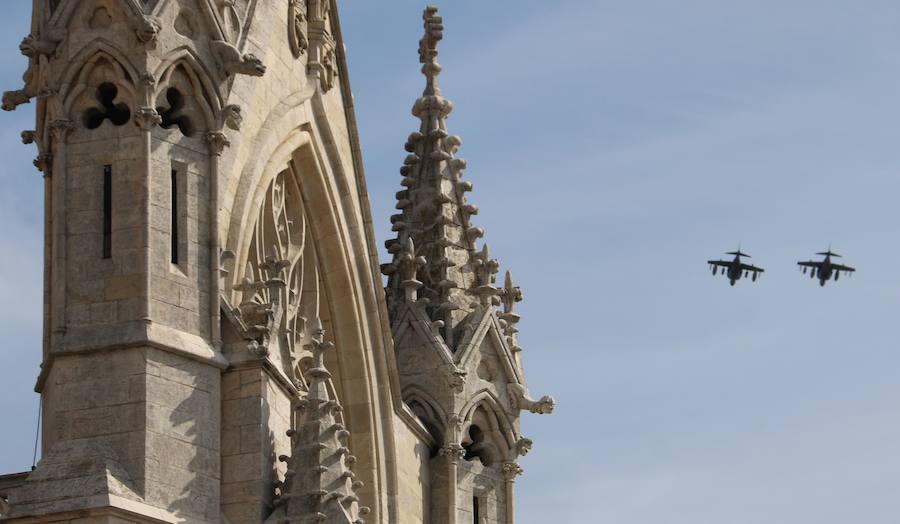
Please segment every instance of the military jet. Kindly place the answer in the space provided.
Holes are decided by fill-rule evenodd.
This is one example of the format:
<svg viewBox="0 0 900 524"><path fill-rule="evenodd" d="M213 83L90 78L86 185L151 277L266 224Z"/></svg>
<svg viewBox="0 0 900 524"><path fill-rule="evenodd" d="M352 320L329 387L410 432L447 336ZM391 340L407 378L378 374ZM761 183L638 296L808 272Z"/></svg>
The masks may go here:
<svg viewBox="0 0 900 524"><path fill-rule="evenodd" d="M816 253L817 255L824 256L824 260L818 262L814 261L798 262L798 264L802 269L804 275L809 268L810 278L818 278L821 286L825 285L827 281L834 277L835 282L837 282L841 273L844 272L850 275L855 272L855 268L840 264L832 263L832 257L841 257L841 255L831 252L829 247L828 251Z"/></svg>
<svg viewBox="0 0 900 524"><path fill-rule="evenodd" d="M720 267L723 268L721 273L729 279L731 286L734 286L737 280L749 276L752 272L752 281L756 281L760 273L764 273L765 269L747 264L741 262L741 257L751 258L749 254L742 253L739 248L737 251L725 253L729 255L734 255L734 259L730 261L716 260L712 260L708 261L712 269L713 275L717 275Z"/></svg>

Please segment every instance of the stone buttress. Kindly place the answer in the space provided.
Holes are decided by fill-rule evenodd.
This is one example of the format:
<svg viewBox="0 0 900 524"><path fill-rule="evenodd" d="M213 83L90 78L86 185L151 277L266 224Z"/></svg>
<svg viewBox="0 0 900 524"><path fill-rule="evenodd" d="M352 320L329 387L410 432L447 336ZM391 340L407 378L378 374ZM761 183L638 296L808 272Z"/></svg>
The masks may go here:
<svg viewBox="0 0 900 524"><path fill-rule="evenodd" d="M485 232L471 222L478 209L466 199L474 185L462 179L467 162L457 156L462 140L448 132L446 121L454 106L442 94L437 81L442 68L437 62L437 44L443 37L443 22L435 7L428 7L423 14L425 33L418 49L426 82L424 93L414 104L412 112L421 122L420 129L409 136L405 148L408 153L400 169L402 190L397 193L397 213L390 218L396 237L385 243L394 260L381 268L388 279L386 290L403 398L438 443L431 460L431 522L451 524L466 522L513 523L513 481L521 471L516 458L528 452L532 442L521 435L519 419L522 409L537 413L551 413L555 402L548 396L535 401L528 396L517 338L519 317L514 307L523 297L508 271L501 287L496 286L499 263L492 256L487 244L477 245Z"/></svg>

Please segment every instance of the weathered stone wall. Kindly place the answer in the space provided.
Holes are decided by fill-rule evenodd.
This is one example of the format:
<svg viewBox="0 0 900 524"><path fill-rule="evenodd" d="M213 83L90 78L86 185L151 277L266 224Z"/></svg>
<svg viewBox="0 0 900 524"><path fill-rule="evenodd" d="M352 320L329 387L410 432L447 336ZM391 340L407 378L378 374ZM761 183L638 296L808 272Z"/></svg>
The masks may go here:
<svg viewBox="0 0 900 524"><path fill-rule="evenodd" d="M259 366L230 370L222 375L223 400L222 407L222 511L233 524L261 522L272 510L275 482L283 478L285 466L277 457L290 454L290 442L285 432L291 428L291 403L289 395L266 370Z"/></svg>
<svg viewBox="0 0 900 524"><path fill-rule="evenodd" d="M71 135L67 149L65 197L68 201L67 272L68 292L66 297L68 324L74 331L68 337L73 345L81 345L100 338L100 331L110 338L115 336L107 330L115 324L138 321L140 317L140 295L142 278L141 257L142 220L141 206L144 171L142 166L140 133L134 126L116 127L107 120L98 129L88 130L78 127ZM102 257L103 198L104 169L108 164L112 171L112 257Z"/></svg>
<svg viewBox="0 0 900 524"><path fill-rule="evenodd" d="M403 420L396 416L395 423L396 431L395 436L397 448L397 471L399 482L397 497L397 504L402 510L402 523L418 524L431 524L431 461L432 447L421 438L416 436Z"/></svg>
<svg viewBox="0 0 900 524"><path fill-rule="evenodd" d="M152 292L151 319L181 332L210 339L209 291L210 287L209 256L209 150L199 137L184 137L177 128L169 129L155 128L153 134L151 168L151 286ZM172 215L172 169L177 171L176 191L178 203L179 251L177 264L172 262L171 236L173 224Z"/></svg>
<svg viewBox="0 0 900 524"><path fill-rule="evenodd" d="M43 459L37 471L29 477L24 491L13 493L14 514L48 513L90 506L90 498L108 491L120 497L148 505L174 517L217 523L219 516L219 425L220 388L218 368L152 348L135 347L58 358L45 385ZM108 486L110 476L115 479L116 488ZM89 491L81 492L88 485L94 485Z"/></svg>

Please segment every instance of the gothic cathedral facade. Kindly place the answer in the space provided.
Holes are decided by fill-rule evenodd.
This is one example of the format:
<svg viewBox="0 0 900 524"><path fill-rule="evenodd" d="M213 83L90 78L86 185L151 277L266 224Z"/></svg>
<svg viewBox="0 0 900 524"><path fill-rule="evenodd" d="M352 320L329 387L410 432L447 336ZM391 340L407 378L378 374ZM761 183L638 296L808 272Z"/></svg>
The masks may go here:
<svg viewBox="0 0 900 524"><path fill-rule="evenodd" d="M0 476L0 521L12 523L74 522L209 523L514 523L514 480L521 471L516 459L530 450L531 441L520 433L521 413L551 413L554 399L528 395L517 337L519 289L492 256L472 218L478 209L466 200L473 184L462 177L467 163L457 155L461 140L446 129L452 103L439 90L438 46L444 27L435 7L426 7L419 56L426 87L412 108L422 125L408 137L386 255L376 246L335 0L34 0L32 32L20 45L29 62L21 89L3 93L3 110L32 103L37 116L34 130L22 132L23 142L35 145L45 186L44 358L35 388L43 398L41 459L34 471Z"/></svg>

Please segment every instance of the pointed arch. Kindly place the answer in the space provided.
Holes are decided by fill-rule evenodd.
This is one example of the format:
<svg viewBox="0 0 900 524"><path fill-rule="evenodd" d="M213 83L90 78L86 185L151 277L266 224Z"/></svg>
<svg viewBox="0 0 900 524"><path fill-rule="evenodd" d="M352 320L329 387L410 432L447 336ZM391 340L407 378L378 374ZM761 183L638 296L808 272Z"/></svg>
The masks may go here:
<svg viewBox="0 0 900 524"><path fill-rule="evenodd" d="M138 77L137 71L127 58L109 41L99 39L82 49L72 60L62 75L59 95L60 105L55 108L59 115L77 121L75 113L92 105L96 105L96 91L103 86L114 86L111 103L128 106L132 112L139 99L135 81Z"/></svg>
<svg viewBox="0 0 900 524"><path fill-rule="evenodd" d="M463 422L462 433L466 434L474 419L477 411L481 409L491 416L488 420L493 423L492 428L497 430L499 434L503 437L506 450L514 448L517 440L516 431L514 425L503 408L502 404L492 392L488 390L483 390L473 396L461 411L461 419Z"/></svg>
<svg viewBox="0 0 900 524"><path fill-rule="evenodd" d="M441 407L439 403L424 389L417 385L409 385L403 389L402 396L403 400L412 412L418 417L434 440L437 445L443 444L448 422L448 418L446 413Z"/></svg>
<svg viewBox="0 0 900 524"><path fill-rule="evenodd" d="M203 121L205 130L216 130L221 127L218 116L222 107L221 97L209 72L191 49L183 46L171 52L162 60L153 75L156 80L156 89L151 99L154 105L164 110L175 110L172 106L179 102L172 101L172 92L176 93L184 107L181 111L195 120L199 117Z"/></svg>
<svg viewBox="0 0 900 524"><path fill-rule="evenodd" d="M121 68L123 74L133 87L140 75L137 69L128 58L112 41L102 37L94 40L80 50L68 60L68 65L58 77L62 79L59 89L59 94L62 99L67 99L71 97L71 91L77 84L73 86L73 82L77 82L82 76L84 68L104 57Z"/></svg>
<svg viewBox="0 0 900 524"><path fill-rule="evenodd" d="M223 106L222 95L217 87L213 74L204 64L194 49L187 46L179 46L168 53L162 59L153 74L158 83L157 92L167 77L181 63L197 81L206 95L211 109L217 115Z"/></svg>
<svg viewBox="0 0 900 524"><path fill-rule="evenodd" d="M388 513L388 494L396 489L396 478L387 465L394 461L392 401L395 397L399 406L399 387L384 360L389 353L381 336L384 325L377 304L377 289L366 245L360 233L364 226L356 193L349 186L354 183L353 172L347 173L331 150L331 130L324 127L329 123L318 121L310 100L316 88L313 84L286 98L269 113L260 126L258 135L245 137L228 151L235 156L231 174L223 173L223 179L232 181L224 191L223 210L231 215L222 222L226 248L236 255L223 291L226 296L235 299L238 294L234 286L246 263L256 214L263 200L262 192L280 172L291 168L298 180L309 220L311 242L315 243L320 267L322 318L335 344L334 365L329 364L342 399L347 427L351 434L351 451L364 459L357 463L356 475L365 485L361 496L371 508L375 521Z"/></svg>

